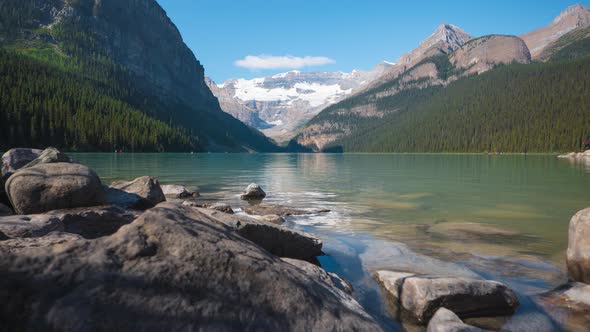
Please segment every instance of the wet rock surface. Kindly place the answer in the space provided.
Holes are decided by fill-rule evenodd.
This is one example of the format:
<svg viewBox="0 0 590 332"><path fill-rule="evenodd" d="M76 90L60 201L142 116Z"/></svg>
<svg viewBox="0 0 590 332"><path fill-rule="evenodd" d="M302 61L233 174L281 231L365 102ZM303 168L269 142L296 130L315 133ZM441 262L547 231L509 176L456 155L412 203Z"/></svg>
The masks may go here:
<svg viewBox="0 0 590 332"><path fill-rule="evenodd" d="M277 215L282 217L294 215L307 215L321 213L326 213L331 211L327 209L312 209L308 210L289 207L279 205L263 204L258 204L256 205L246 206L242 208L247 214L254 215L264 216L269 215Z"/></svg>

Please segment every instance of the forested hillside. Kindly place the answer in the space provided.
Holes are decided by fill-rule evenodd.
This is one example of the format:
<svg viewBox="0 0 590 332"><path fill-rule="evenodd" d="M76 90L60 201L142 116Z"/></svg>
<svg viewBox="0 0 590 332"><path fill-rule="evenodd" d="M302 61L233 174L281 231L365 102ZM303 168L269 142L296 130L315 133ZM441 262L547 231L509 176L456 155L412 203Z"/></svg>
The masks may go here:
<svg viewBox="0 0 590 332"><path fill-rule="evenodd" d="M221 111L218 103L204 83L203 68L184 44L178 32L155 1L140 1L120 2L113 0L100 1L6 0L0 4L0 150L16 146L52 146L75 151L111 151L116 148L131 151L278 151L276 145L260 133ZM161 42L161 47L152 47Z"/></svg>
<svg viewBox="0 0 590 332"><path fill-rule="evenodd" d="M490 151L513 152L558 152L581 149L581 143L590 133L590 60L587 33L578 31L558 41L549 56L551 61L543 63L503 65L483 74L470 76L446 85L420 86L420 80L414 82L414 87L388 96L382 93L396 88L405 77L402 76L327 108L308 124L308 128L323 130L321 138L328 137L328 143L322 147L323 151L342 152L479 152ZM427 60L435 63L440 76L454 70L443 57ZM298 140L305 142L303 136Z"/></svg>

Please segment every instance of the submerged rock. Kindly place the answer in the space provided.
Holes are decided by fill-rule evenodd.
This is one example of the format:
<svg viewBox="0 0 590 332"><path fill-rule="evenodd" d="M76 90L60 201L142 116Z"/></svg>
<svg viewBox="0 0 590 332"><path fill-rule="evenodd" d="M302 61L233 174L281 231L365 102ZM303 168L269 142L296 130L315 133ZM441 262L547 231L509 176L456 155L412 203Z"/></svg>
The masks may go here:
<svg viewBox="0 0 590 332"><path fill-rule="evenodd" d="M245 190L241 195L240 198L243 200L262 200L266 197L266 193L263 190L259 185L255 183L251 183Z"/></svg>
<svg viewBox="0 0 590 332"><path fill-rule="evenodd" d="M43 150L26 148L15 148L6 152L2 157L2 177L6 178L24 166L28 164L37 158L42 154Z"/></svg>
<svg viewBox="0 0 590 332"><path fill-rule="evenodd" d="M251 241L273 254L278 256L302 260L312 260L316 257L322 255L322 241L313 235L293 230L266 222L242 215L233 215L209 209L195 208L198 211L208 216L214 221L220 222L236 230L238 234Z"/></svg>
<svg viewBox="0 0 590 332"><path fill-rule="evenodd" d="M219 330L354 331L381 331L380 327L353 298L333 286L310 277L300 269L277 258L237 234L233 228L214 221L199 210L170 203L163 203L140 216L137 220L110 236L92 240L62 238L58 235L33 241L0 241L0 293L4 299L19 299L4 302L0 315L3 328L10 330L25 330L33 325L48 330L72 331L87 330L139 330L144 331L179 330Z"/></svg>
<svg viewBox="0 0 590 332"><path fill-rule="evenodd" d="M152 177L144 176L128 182L122 181L112 183L110 187L107 190L107 200L109 204L121 206L121 207L142 210L148 209L162 202L166 201L164 194L158 180Z"/></svg>
<svg viewBox="0 0 590 332"><path fill-rule="evenodd" d="M569 226L567 257L566 259L568 271L572 279L583 283L590 284L590 208L578 212L571 220Z"/></svg>
<svg viewBox="0 0 590 332"><path fill-rule="evenodd" d="M277 215L282 217L294 215L305 215L321 213L330 212L330 210L324 209L300 209L278 205L262 204L247 206L243 207L244 212L251 215L265 216L266 215Z"/></svg>
<svg viewBox="0 0 590 332"><path fill-rule="evenodd" d="M427 332L485 332L485 330L469 325L465 324L456 314L449 310L445 308L439 308L428 324Z"/></svg>
<svg viewBox="0 0 590 332"><path fill-rule="evenodd" d="M191 191L184 187L179 185L161 185L162 192L163 192L165 197L175 199L180 199L192 197L198 197L200 196L198 192L199 191Z"/></svg>
<svg viewBox="0 0 590 332"><path fill-rule="evenodd" d="M205 204L204 207L210 209L216 210L222 212L230 214L234 214L234 212L230 205L223 203L214 203L212 204Z"/></svg>
<svg viewBox="0 0 590 332"><path fill-rule="evenodd" d="M259 216L255 215L251 217L266 222L278 225L281 225L285 223L286 222L284 218L280 216L276 215L261 215Z"/></svg>
<svg viewBox="0 0 590 332"><path fill-rule="evenodd" d="M32 214L41 213L53 210L102 205L105 201L104 189L96 173L87 167L79 164L63 163L43 164L20 170L13 174L6 183L6 188L9 198L16 213L21 214Z"/></svg>
<svg viewBox="0 0 590 332"><path fill-rule="evenodd" d="M570 282L551 291L544 293L536 299L538 303L553 320L559 323L563 330L570 331L585 331L590 324L590 285L577 282Z"/></svg>
<svg viewBox="0 0 590 332"><path fill-rule="evenodd" d="M39 215L24 215L0 217L0 232L4 234L8 238L24 238L41 237L56 231L64 231L64 224L58 217L47 215L37 214Z"/></svg>
<svg viewBox="0 0 590 332"><path fill-rule="evenodd" d="M427 276L415 276L402 273L380 272L376 275L391 296L399 300L402 308L413 315L419 322L426 323L439 308L444 307L452 311L462 318L477 317L502 316L513 314L519 305L519 301L515 293L505 285L499 282L461 278L442 278Z"/></svg>

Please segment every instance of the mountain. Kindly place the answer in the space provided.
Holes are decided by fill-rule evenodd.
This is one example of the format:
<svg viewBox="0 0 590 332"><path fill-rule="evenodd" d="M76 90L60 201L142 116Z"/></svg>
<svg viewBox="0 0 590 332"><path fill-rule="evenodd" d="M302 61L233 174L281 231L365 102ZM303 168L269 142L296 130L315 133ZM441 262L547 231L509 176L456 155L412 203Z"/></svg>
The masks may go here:
<svg viewBox="0 0 590 332"><path fill-rule="evenodd" d="M70 150L109 151L118 148L140 151L277 151L278 147L260 133L221 111L219 104L205 83L204 68L185 44L178 30L155 0L3 0L0 4L0 43L2 63L0 76L4 77L0 101L0 149L16 145L56 146Z"/></svg>
<svg viewBox="0 0 590 332"><path fill-rule="evenodd" d="M568 8L550 25L519 38L515 36L492 35L451 43L455 49L446 52L444 47L429 47L434 40L428 40L400 60L404 67L393 68L370 86L323 110L307 124L291 145L299 144L317 151L408 152L479 152L483 151L538 152L577 150L581 141L590 133L590 115L587 111L590 95L590 29L587 25L587 8L579 5ZM532 55L528 45L536 48L536 54ZM440 35L441 26L432 36ZM535 58L545 62L531 62ZM455 39L441 38L446 41Z"/></svg>
<svg viewBox="0 0 590 332"><path fill-rule="evenodd" d="M527 64L531 62L531 56L527 47L520 38L513 36L492 35L474 38L453 25L445 24L438 27L436 31L415 50L408 53L400 58L402 65L398 64L365 89L354 94L338 103L327 108L310 121L297 137L296 141L300 145L320 151L325 149L347 136L355 135L363 123L377 123L383 120L389 112L397 112L397 109L385 110L383 106L387 99L409 90L413 91L438 86L446 86L456 81L474 74L481 74L500 65L515 63Z"/></svg>
<svg viewBox="0 0 590 332"><path fill-rule="evenodd" d="M529 48L533 59L539 59L542 55L545 48L566 34L578 28L590 27L590 8L577 4L568 8L564 11L549 25L523 35L521 37L525 42Z"/></svg>
<svg viewBox="0 0 590 332"><path fill-rule="evenodd" d="M295 135L298 129L324 108L342 99L368 84L390 68L392 64L383 62L370 71L361 71L355 70L350 73L336 72L306 72L292 71L271 76L251 79L233 79L226 81L219 85L209 79L207 82L212 92L218 99L223 110L249 125L261 130L266 135L278 141L287 141Z"/></svg>

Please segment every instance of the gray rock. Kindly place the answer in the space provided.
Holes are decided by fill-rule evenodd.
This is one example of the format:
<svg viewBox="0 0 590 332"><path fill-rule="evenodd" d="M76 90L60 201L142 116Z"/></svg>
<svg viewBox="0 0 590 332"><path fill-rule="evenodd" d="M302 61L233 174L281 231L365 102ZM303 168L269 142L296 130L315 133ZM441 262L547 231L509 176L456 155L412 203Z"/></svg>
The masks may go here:
<svg viewBox="0 0 590 332"><path fill-rule="evenodd" d="M52 163L69 163L73 160L65 154L59 151L58 149L50 147L46 149L35 159L21 168L22 169L30 168L38 165Z"/></svg>
<svg viewBox="0 0 590 332"><path fill-rule="evenodd" d="M134 211L128 211L116 206L98 206L100 207L70 209L66 210L58 210L49 212L48 215L57 217L64 224L64 232L76 234L88 239L92 239L110 235L118 231L121 227L130 223L138 217L141 213Z"/></svg>
<svg viewBox="0 0 590 332"><path fill-rule="evenodd" d="M546 293L542 294L534 300L541 306L548 315L554 321L566 331L586 331L588 326L590 326L590 285L576 282L570 282ZM543 331L547 330L536 328L535 331ZM510 331L519 331L515 328Z"/></svg>
<svg viewBox="0 0 590 332"><path fill-rule="evenodd" d="M19 238L40 237L55 231L64 231L64 225L60 219L54 216L48 215L40 215L24 215L0 217L0 231L8 238Z"/></svg>
<svg viewBox="0 0 590 332"><path fill-rule="evenodd" d="M322 255L322 241L313 235L293 230L272 224L246 216L240 215L232 215L209 209L193 208L210 217L213 222L220 222L236 230L240 235L277 256L302 260L312 260L316 257Z"/></svg>
<svg viewBox="0 0 590 332"><path fill-rule="evenodd" d="M6 184L6 190L16 214L33 214L46 212L51 210L103 205L105 200L104 189L96 173L87 167L79 164L63 163L40 164L30 168L19 170L10 177Z"/></svg>
<svg viewBox="0 0 590 332"><path fill-rule="evenodd" d="M276 215L263 215L259 216L255 215L251 217L265 222L266 222L278 225L281 225L285 223L286 221L283 217Z"/></svg>
<svg viewBox="0 0 590 332"><path fill-rule="evenodd" d="M123 227L113 235L94 240L52 238L63 243L55 245L31 244L22 245L17 241L0 242L0 295L5 299L19 299L4 302L0 311L3 328L10 330L25 330L32 327L41 327L45 330L76 331L84 330L187 331L241 331L245 330L324 331L381 331L380 327L353 298L334 287L311 278L298 268L275 257L235 233L233 229L217 222L195 209L170 203L164 203L146 212L131 224Z"/></svg>
<svg viewBox="0 0 590 332"><path fill-rule="evenodd" d="M186 188L182 186L178 185L161 185L162 190L164 194L167 198L179 199L193 197L198 197L200 196L198 192L199 191L190 191Z"/></svg>
<svg viewBox="0 0 590 332"><path fill-rule="evenodd" d="M260 204L242 207L245 213L252 215L264 216L269 215L277 215L282 217L294 215L306 215L313 214L330 212L330 210L324 209L301 209L283 206L279 205Z"/></svg>
<svg viewBox="0 0 590 332"><path fill-rule="evenodd" d="M245 191L241 194L240 198L243 200L262 200L266 197L266 193L263 190L258 184L252 183L245 189Z"/></svg>
<svg viewBox="0 0 590 332"><path fill-rule="evenodd" d="M573 280L585 283L590 285L590 208L578 212L571 220L569 225L568 244L566 260L569 274Z"/></svg>
<svg viewBox="0 0 590 332"><path fill-rule="evenodd" d="M1 203L0 204L0 217L2 216L6 216L13 215L13 211L7 206Z"/></svg>
<svg viewBox="0 0 590 332"><path fill-rule="evenodd" d="M158 180L152 177L144 176L128 182L121 181L113 183L107 191L107 200L109 204L116 205L128 208L143 210L150 208L162 202L166 201L165 197Z"/></svg>
<svg viewBox="0 0 590 332"><path fill-rule="evenodd" d="M230 214L234 214L234 212L230 205L223 203L214 203L212 204L205 204L204 207L210 209L216 210L222 212Z"/></svg>
<svg viewBox="0 0 590 332"><path fill-rule="evenodd" d="M295 266L304 272L309 276L319 281L326 283L339 289L348 294L352 294L353 290L351 284L334 273L328 273L322 268L314 264L304 261L295 259L287 258L280 258L284 261L290 264Z"/></svg>
<svg viewBox="0 0 590 332"><path fill-rule="evenodd" d="M426 276L415 276L395 273L389 274L380 271L377 275L379 279L391 296L398 299L403 309L413 315L419 322L426 323L440 307L444 307L452 311L462 318L477 317L504 316L513 314L519 305L519 301L515 293L502 283L491 281L462 278L442 278Z"/></svg>
<svg viewBox="0 0 590 332"><path fill-rule="evenodd" d="M465 324L456 314L449 310L445 308L440 308L435 314L430 321L427 328L427 332L484 332L485 330L469 325Z"/></svg>
<svg viewBox="0 0 590 332"><path fill-rule="evenodd" d="M59 231L55 231L47 234L41 237L19 238L9 239L1 243L0 244L0 252L7 254L8 253L18 253L24 250L45 250L49 248L60 250L68 247L73 242L84 239L83 238L75 234L64 233Z"/></svg>
<svg viewBox="0 0 590 332"><path fill-rule="evenodd" d="M38 149L20 148L15 148L6 152L2 157L2 177L7 178L13 173L24 166L28 164L40 156L43 151Z"/></svg>

